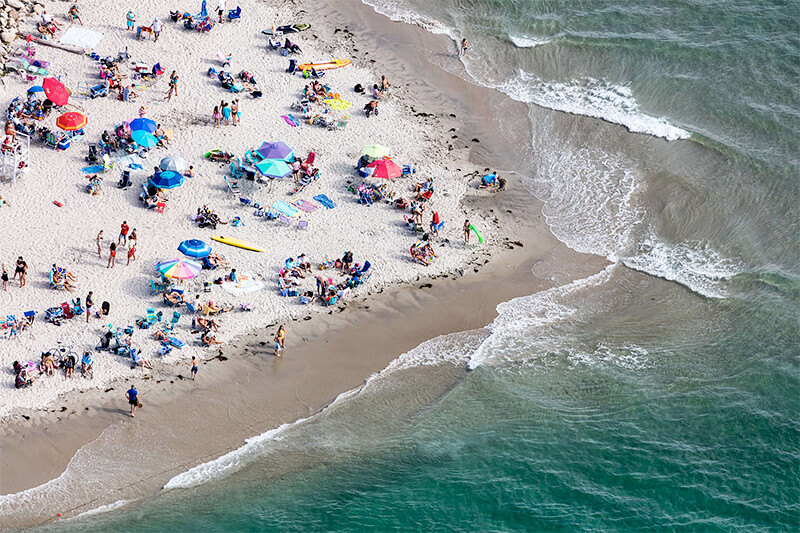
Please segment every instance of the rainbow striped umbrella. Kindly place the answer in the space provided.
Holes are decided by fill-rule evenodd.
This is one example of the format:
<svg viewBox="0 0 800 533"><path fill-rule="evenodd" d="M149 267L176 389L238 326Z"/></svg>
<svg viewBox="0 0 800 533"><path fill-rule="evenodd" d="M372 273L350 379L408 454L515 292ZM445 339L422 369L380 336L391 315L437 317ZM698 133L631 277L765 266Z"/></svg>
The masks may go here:
<svg viewBox="0 0 800 533"><path fill-rule="evenodd" d="M202 270L202 265L193 261L177 259L172 259L157 263L156 269L162 276L175 279L190 279L198 275Z"/></svg>

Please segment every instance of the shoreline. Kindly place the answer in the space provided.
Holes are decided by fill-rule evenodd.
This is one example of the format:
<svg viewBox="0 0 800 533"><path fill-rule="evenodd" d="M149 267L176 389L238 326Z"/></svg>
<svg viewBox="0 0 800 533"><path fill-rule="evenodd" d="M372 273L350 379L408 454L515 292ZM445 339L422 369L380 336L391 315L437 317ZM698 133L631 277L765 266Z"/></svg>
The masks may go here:
<svg viewBox="0 0 800 533"><path fill-rule="evenodd" d="M285 423L317 413L337 397L383 369L398 356L426 340L446 333L482 328L493 320L496 304L589 275L606 266L602 258L571 252L550 233L541 214L541 203L530 195L516 178L510 178L508 190L493 196L469 194L461 206L496 215L495 229L510 232L498 241L494 254L481 253L462 277L450 273L429 279L423 275L415 282L395 283L375 293L354 295L344 310L316 313L307 321L297 318L291 323L288 346L283 362L266 355L257 346L268 339L257 332L239 336L219 351L228 361L206 360L193 390L189 380L174 378L174 388L158 382L139 388L147 405L135 422L138 435L189 432L197 420L177 429L170 421L192 416L193 409L207 410L221 425L194 449L181 448L177 441L169 443L170 451L184 457L131 490L138 497L156 492L167 472L175 473L239 447L243 440ZM114 392L90 391L57 405L70 405L62 419L58 407L44 414L36 410L37 420L11 422L2 428L2 494L7 494L38 486L61 474L79 449L98 438L106 429L125 430L124 405L115 382ZM508 133L486 128L486 120L498 111L493 106L523 107L496 91L475 86L410 53L386 67L393 79L401 78L392 69L411 65L419 75L412 82L440 92L416 110L426 113L434 105L443 106L436 114L447 116L451 110L461 124L455 133L464 139L479 138L481 143L466 142L473 165L487 165L513 148L503 142ZM389 57L421 45L433 47L432 55L448 47L450 40L401 23L392 22L356 0L323 10L330 17L352 16L356 25L369 25L372 33L404 39L399 50L376 49L375 56ZM230 384L247 391L246 398L236 398L240 416L234 420L222 415L231 410ZM360 47L371 38L354 31ZM176 399L197 403L195 409L177 404ZM95 403L90 412L81 411L87 400ZM121 499L115 496L107 501L93 501L91 507ZM35 475L31 475L30 460L40 466ZM243 414L258 415L259 421L244 420ZM30 523L40 523L55 517L39 517ZM40 461L47 449L57 454ZM16 439L24 434L31 444ZM214 382L203 384L214 373ZM361 342L353 344L354 332ZM456 159L447 165L461 166ZM459 100L447 100L457 93Z"/></svg>

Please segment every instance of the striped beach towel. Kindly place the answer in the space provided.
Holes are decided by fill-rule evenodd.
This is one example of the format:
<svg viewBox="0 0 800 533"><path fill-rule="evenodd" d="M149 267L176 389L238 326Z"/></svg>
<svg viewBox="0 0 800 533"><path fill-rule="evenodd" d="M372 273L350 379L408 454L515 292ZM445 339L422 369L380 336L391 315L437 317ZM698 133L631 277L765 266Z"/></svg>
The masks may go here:
<svg viewBox="0 0 800 533"><path fill-rule="evenodd" d="M277 211L289 217L294 217L299 214L299 210L283 201L276 201L272 206L272 211Z"/></svg>
<svg viewBox="0 0 800 533"><path fill-rule="evenodd" d="M292 205L301 210L307 213L310 213L320 208L316 205L303 199L301 199L292 203Z"/></svg>

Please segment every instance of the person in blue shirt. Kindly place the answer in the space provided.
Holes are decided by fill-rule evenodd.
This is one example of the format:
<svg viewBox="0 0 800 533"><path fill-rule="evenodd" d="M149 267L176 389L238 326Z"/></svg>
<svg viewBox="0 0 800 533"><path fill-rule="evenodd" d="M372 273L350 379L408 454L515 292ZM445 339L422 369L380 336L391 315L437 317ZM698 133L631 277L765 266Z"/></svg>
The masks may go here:
<svg viewBox="0 0 800 533"><path fill-rule="evenodd" d="M131 410L131 416L135 418L135 411L139 404L138 399L138 392L133 384L128 391L126 391L125 395L129 402Z"/></svg>
<svg viewBox="0 0 800 533"><path fill-rule="evenodd" d="M92 369L93 367L93 360L90 352L85 352L82 357L81 364L81 369L82 373L86 378L87 374L91 377L93 377Z"/></svg>

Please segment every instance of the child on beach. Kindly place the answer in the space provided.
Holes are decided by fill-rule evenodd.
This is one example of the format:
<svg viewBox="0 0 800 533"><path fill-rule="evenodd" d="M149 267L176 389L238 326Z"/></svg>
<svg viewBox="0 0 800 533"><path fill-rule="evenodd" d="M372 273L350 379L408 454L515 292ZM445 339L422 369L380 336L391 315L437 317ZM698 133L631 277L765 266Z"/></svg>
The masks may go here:
<svg viewBox="0 0 800 533"><path fill-rule="evenodd" d="M280 326L275 336L275 356L281 356L282 351L285 346L285 330L284 325L280 325Z"/></svg>
<svg viewBox="0 0 800 533"><path fill-rule="evenodd" d="M465 245L469 245L470 231L470 223L468 219L464 222L463 230L464 228L464 239Z"/></svg>
<svg viewBox="0 0 800 533"><path fill-rule="evenodd" d="M215 105L213 112L214 127L219 127L220 123L220 116L219 107Z"/></svg>
<svg viewBox="0 0 800 533"><path fill-rule="evenodd" d="M99 258L102 258L102 250L101 245L103 238L103 230L100 230L98 234L97 233L96 241L97 249Z"/></svg>
<svg viewBox="0 0 800 533"><path fill-rule="evenodd" d="M192 355L191 366L191 380L195 380L197 374L198 368L198 364L196 356Z"/></svg>
<svg viewBox="0 0 800 533"><path fill-rule="evenodd" d="M146 106L144 105L142 105L139 109L138 113L139 117L140 118L144 118L146 114Z"/></svg>
<svg viewBox="0 0 800 533"><path fill-rule="evenodd" d="M117 251L117 244L112 242L110 246L109 258L107 266L107 268L113 268L115 264L115 259Z"/></svg>

